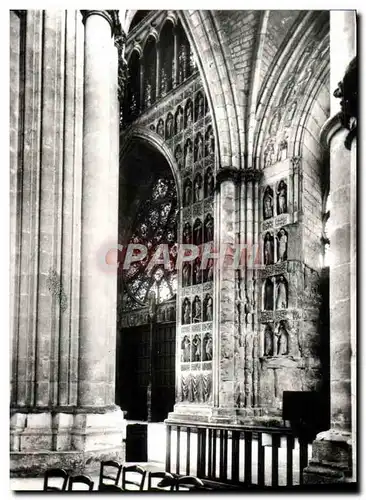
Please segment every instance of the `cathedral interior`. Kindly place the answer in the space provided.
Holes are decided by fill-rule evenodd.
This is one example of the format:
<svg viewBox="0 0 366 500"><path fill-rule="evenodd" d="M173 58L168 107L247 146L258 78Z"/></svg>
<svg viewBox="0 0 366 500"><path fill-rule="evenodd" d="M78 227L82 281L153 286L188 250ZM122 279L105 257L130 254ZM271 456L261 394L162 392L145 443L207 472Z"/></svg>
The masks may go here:
<svg viewBox="0 0 366 500"><path fill-rule="evenodd" d="M10 12L10 460L11 474L43 473L49 466L83 470L103 459L125 461L127 421L164 422L169 433L187 427L197 436L197 455L217 444L210 436L220 432L220 455L225 438L233 455L243 433L284 431L289 440L307 434L312 453L301 464L304 484L356 482L357 457L356 384L356 330L357 20L356 11L256 10L168 10L132 11L14 10Z"/></svg>

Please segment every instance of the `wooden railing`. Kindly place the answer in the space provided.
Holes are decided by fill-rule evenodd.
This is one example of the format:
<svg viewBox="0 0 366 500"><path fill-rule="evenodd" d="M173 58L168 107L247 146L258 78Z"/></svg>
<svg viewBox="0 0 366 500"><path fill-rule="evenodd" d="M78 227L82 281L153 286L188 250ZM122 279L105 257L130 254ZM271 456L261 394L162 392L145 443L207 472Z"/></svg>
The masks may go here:
<svg viewBox="0 0 366 500"><path fill-rule="evenodd" d="M186 475L192 474L202 479L217 481L224 483L251 486L256 485L261 487L270 486L289 486L303 484L303 470L308 464L310 446L307 441L296 438L290 429L285 427L233 426L226 426L211 424L194 424L181 422L175 423L166 423L166 471Z"/></svg>

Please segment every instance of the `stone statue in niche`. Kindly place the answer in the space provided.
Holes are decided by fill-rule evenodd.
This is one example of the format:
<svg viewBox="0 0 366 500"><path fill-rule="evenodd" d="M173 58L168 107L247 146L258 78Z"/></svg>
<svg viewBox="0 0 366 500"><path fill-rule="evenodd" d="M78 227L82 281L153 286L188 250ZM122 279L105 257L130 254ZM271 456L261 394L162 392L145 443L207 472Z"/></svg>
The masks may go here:
<svg viewBox="0 0 366 500"><path fill-rule="evenodd" d="M202 176L199 172L195 177L194 182L194 203L201 201L203 198L203 185Z"/></svg>
<svg viewBox="0 0 366 500"><path fill-rule="evenodd" d="M287 283L284 277L280 276L277 280L276 289L276 309L286 309L288 301L287 300Z"/></svg>
<svg viewBox="0 0 366 500"><path fill-rule="evenodd" d="M204 196L205 198L213 195L214 189L214 179L212 171L213 170L209 167L206 171L205 175L204 184Z"/></svg>
<svg viewBox="0 0 366 500"><path fill-rule="evenodd" d="M175 153L175 159L177 163L179 169L182 169L183 167L183 156L182 149L180 145L179 144L176 148Z"/></svg>
<svg viewBox="0 0 366 500"><path fill-rule="evenodd" d="M194 261L193 266L193 285L196 285L201 283L201 274L202 276L201 265L200 261L198 258Z"/></svg>
<svg viewBox="0 0 366 500"><path fill-rule="evenodd" d="M181 343L181 361L184 362L190 362L191 347L190 342L188 335L185 335Z"/></svg>
<svg viewBox="0 0 366 500"><path fill-rule="evenodd" d="M184 163L185 167L189 167L192 165L193 161L193 160L192 141L189 139L187 139L185 146L185 154Z"/></svg>
<svg viewBox="0 0 366 500"><path fill-rule="evenodd" d="M191 265L189 262L185 262L182 269L182 285L183 287L190 286L191 284Z"/></svg>
<svg viewBox="0 0 366 500"><path fill-rule="evenodd" d="M213 299L211 294L207 293L204 300L203 319L204 322L213 321Z"/></svg>
<svg viewBox="0 0 366 500"><path fill-rule="evenodd" d="M194 323L198 323L202 321L202 313L201 302L200 298L196 295L192 304L192 322Z"/></svg>
<svg viewBox="0 0 366 500"><path fill-rule="evenodd" d="M210 333L206 333L204 336L203 343L203 361L208 361L212 360L212 336Z"/></svg>
<svg viewBox="0 0 366 500"><path fill-rule="evenodd" d="M190 179L186 179L185 184L184 182L183 199L183 205L186 206L190 206L190 205L192 201L192 183Z"/></svg>
<svg viewBox="0 0 366 500"><path fill-rule="evenodd" d="M269 265L274 263L274 239L272 235L268 232L267 232L264 238L264 263L265 265Z"/></svg>
<svg viewBox="0 0 366 500"><path fill-rule="evenodd" d="M281 114L280 111L276 111L272 119L269 129L269 135L272 136L276 135L276 134L278 130L281 118Z"/></svg>
<svg viewBox="0 0 366 500"><path fill-rule="evenodd" d="M264 192L263 205L263 216L264 220L268 219L273 217L273 191L268 185Z"/></svg>
<svg viewBox="0 0 366 500"><path fill-rule="evenodd" d="M207 264L204 275L205 279L205 281L212 281L213 279L213 259L208 259L207 262Z"/></svg>
<svg viewBox="0 0 366 500"><path fill-rule="evenodd" d="M168 139L172 137L173 135L173 117L171 113L168 113L168 114L166 122L166 139Z"/></svg>
<svg viewBox="0 0 366 500"><path fill-rule="evenodd" d="M181 107L182 106L179 106L176 114L175 127L176 134L178 134L183 130L184 126L184 122L183 111Z"/></svg>
<svg viewBox="0 0 366 500"><path fill-rule="evenodd" d="M276 333L277 341L277 355L288 355L289 351L288 344L288 333L285 326L284 321L280 321L279 325L278 330Z"/></svg>
<svg viewBox="0 0 366 500"><path fill-rule="evenodd" d="M304 93L306 89L306 87L312 75L313 71L313 70L312 66L308 66L305 71L301 74L298 83L298 87L297 91L300 95Z"/></svg>
<svg viewBox="0 0 366 500"><path fill-rule="evenodd" d="M190 127L188 126L192 125L193 119L193 108L192 101L189 99L187 102L185 110L185 127Z"/></svg>
<svg viewBox="0 0 366 500"><path fill-rule="evenodd" d="M267 144L264 150L263 160L264 164L264 167L268 167L272 165L274 162L275 155L274 142L272 138Z"/></svg>
<svg viewBox="0 0 366 500"><path fill-rule="evenodd" d="M273 333L272 328L268 325L266 325L264 332L264 356L273 356Z"/></svg>
<svg viewBox="0 0 366 500"><path fill-rule="evenodd" d="M201 361L201 339L200 334L196 334L193 339L192 342L192 362L197 362Z"/></svg>
<svg viewBox="0 0 366 500"><path fill-rule="evenodd" d="M283 161L287 158L288 146L288 137L285 133L283 136L283 137L279 143L278 146L277 161Z"/></svg>
<svg viewBox="0 0 366 500"><path fill-rule="evenodd" d="M201 398L199 384L199 373L195 372L194 371L191 375L192 387L192 402L200 402ZM192 350L193 348L193 340L192 342ZM201 361L197 359L196 361ZM193 354L192 357L193 359Z"/></svg>
<svg viewBox="0 0 366 500"><path fill-rule="evenodd" d="M295 101L293 101L289 107L286 114L285 121L285 125L286 127L290 127L296 111L297 106L297 102Z"/></svg>
<svg viewBox="0 0 366 500"><path fill-rule="evenodd" d="M193 231L193 243L196 245L198 245L202 244L202 229L203 229L202 225L202 221L198 218L197 218L194 224Z"/></svg>
<svg viewBox="0 0 366 500"><path fill-rule="evenodd" d="M273 295L274 289L272 279L268 278L267 278L265 282L264 293L264 310L273 310L274 302L274 293Z"/></svg>
<svg viewBox="0 0 366 500"><path fill-rule="evenodd" d="M185 224L183 230L183 243L186 244L191 244L192 242L191 226L188 222L186 223Z"/></svg>
<svg viewBox="0 0 366 500"><path fill-rule="evenodd" d="M198 133L195 142L195 161L200 161L203 157L203 138L201 134L202 133Z"/></svg>
<svg viewBox="0 0 366 500"><path fill-rule="evenodd" d="M206 146L205 144L206 149L206 156L209 155L207 156L214 154L215 147L214 142L214 137L212 127L210 126L207 131L205 137Z"/></svg>
<svg viewBox="0 0 366 500"><path fill-rule="evenodd" d="M162 137L164 137L164 123L162 119L161 118L158 122L157 129L157 133Z"/></svg>
<svg viewBox="0 0 366 500"><path fill-rule="evenodd" d="M196 99L196 121L204 117L204 99L201 93L202 92L199 92Z"/></svg>
<svg viewBox="0 0 366 500"><path fill-rule="evenodd" d="M191 322L191 304L189 299L187 298L185 298L182 305L182 324L190 324Z"/></svg>
<svg viewBox="0 0 366 500"><path fill-rule="evenodd" d="M278 247L277 256L278 257L277 262L282 262L286 260L287 260L287 255L288 237L286 231L282 228L281 228L277 236L277 249Z"/></svg>
<svg viewBox="0 0 366 500"><path fill-rule="evenodd" d="M278 185L277 192L277 215L287 213L287 186L285 182L286 181L281 180Z"/></svg>
<svg viewBox="0 0 366 500"><path fill-rule="evenodd" d="M213 241L214 237L214 220L211 214L208 214L206 217L204 227L204 241L207 242Z"/></svg>

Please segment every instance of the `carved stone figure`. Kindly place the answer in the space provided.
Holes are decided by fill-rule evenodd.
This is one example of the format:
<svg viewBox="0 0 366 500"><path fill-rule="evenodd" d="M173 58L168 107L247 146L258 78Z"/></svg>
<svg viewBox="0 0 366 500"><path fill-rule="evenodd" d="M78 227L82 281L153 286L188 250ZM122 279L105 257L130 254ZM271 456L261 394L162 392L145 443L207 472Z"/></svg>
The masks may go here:
<svg viewBox="0 0 366 500"><path fill-rule="evenodd" d="M183 319L182 323L185 324L190 324L191 322L191 306L190 302L188 298L185 298L184 302L183 300L182 311L182 319Z"/></svg>
<svg viewBox="0 0 366 500"><path fill-rule="evenodd" d="M204 241L206 242L213 241L214 235L214 220L211 214L206 215L204 231L205 235Z"/></svg>
<svg viewBox="0 0 366 500"><path fill-rule="evenodd" d="M286 105L292 92L294 88L295 83L295 79L293 75L288 81L284 89L283 93L281 97L281 101L280 102L282 106Z"/></svg>
<svg viewBox="0 0 366 500"><path fill-rule="evenodd" d="M265 265L269 265L274 263L274 239L272 235L268 232L267 232L264 239L264 263Z"/></svg>
<svg viewBox="0 0 366 500"><path fill-rule="evenodd" d="M264 296L264 309L267 310L273 310L273 288L274 288L272 280L269 278L267 278L265 283Z"/></svg>
<svg viewBox="0 0 366 500"><path fill-rule="evenodd" d="M180 145L179 144L176 148L175 153L175 159L177 163L179 169L182 169L183 167L183 155L182 150Z"/></svg>
<svg viewBox="0 0 366 500"><path fill-rule="evenodd" d="M269 135L272 136L276 135L276 134L278 130L281 118L281 114L280 111L276 111L274 115L271 122L269 129Z"/></svg>
<svg viewBox="0 0 366 500"><path fill-rule="evenodd" d="M176 116L176 123L175 128L176 126L176 134L180 133L183 129L183 124L184 120L183 111L181 107L179 106Z"/></svg>
<svg viewBox="0 0 366 500"><path fill-rule="evenodd" d="M160 136L164 137L164 123L162 119L161 118L158 122L157 128L157 132Z"/></svg>
<svg viewBox="0 0 366 500"><path fill-rule="evenodd" d="M196 139L196 142L195 161L200 161L203 157L203 139L201 134L199 132Z"/></svg>
<svg viewBox="0 0 366 500"><path fill-rule="evenodd" d="M194 224L193 231L193 242L195 245L199 245L202 244L202 223L200 219L198 218L197 218Z"/></svg>
<svg viewBox="0 0 366 500"><path fill-rule="evenodd" d="M285 213L287 213L287 186L286 184L282 179L279 183L277 191L277 215Z"/></svg>
<svg viewBox="0 0 366 500"><path fill-rule="evenodd" d="M202 200L203 198L203 186L202 177L200 173L198 173L195 178L194 181L194 202L197 202Z"/></svg>
<svg viewBox="0 0 366 500"><path fill-rule="evenodd" d="M201 301L197 295L196 295L193 302L192 307L192 319L193 323L198 323L202 321L202 316Z"/></svg>
<svg viewBox="0 0 366 500"><path fill-rule="evenodd" d="M208 361L212 360L212 336L210 333L206 333L204 337L203 359L203 361Z"/></svg>
<svg viewBox="0 0 366 500"><path fill-rule="evenodd" d="M204 99L201 93L199 93L197 99L196 118L196 120L203 118L204 114Z"/></svg>
<svg viewBox="0 0 366 500"><path fill-rule="evenodd" d="M204 300L204 304L203 319L205 321L213 321L213 299L211 295L212 294L207 293Z"/></svg>
<svg viewBox="0 0 366 500"><path fill-rule="evenodd" d="M190 139L187 139L185 147L185 167L189 167L191 166L193 162L193 158L192 143Z"/></svg>
<svg viewBox="0 0 366 500"><path fill-rule="evenodd" d="M190 341L187 335L185 335L181 343L181 361L184 362L190 362L190 358L191 350Z"/></svg>
<svg viewBox="0 0 366 500"><path fill-rule="evenodd" d="M271 188L267 187L264 194L263 203L263 216L265 220L273 217L273 192Z"/></svg>
<svg viewBox="0 0 366 500"><path fill-rule="evenodd" d="M288 334L283 321L281 321L279 325L278 330L276 334L277 338L277 355L287 355L288 353Z"/></svg>
<svg viewBox="0 0 366 500"><path fill-rule="evenodd" d="M173 117L171 113L169 113L167 117L166 126L166 138L168 139L172 137L173 135Z"/></svg>
<svg viewBox="0 0 366 500"><path fill-rule="evenodd" d="M285 126L287 127L291 126L292 121L296 111L297 106L297 102L295 101L293 101L289 107L286 114L285 121Z"/></svg>
<svg viewBox="0 0 366 500"><path fill-rule="evenodd" d="M192 342L192 362L202 361L201 360L201 339L199 334L196 334L193 339Z"/></svg>
<svg viewBox="0 0 366 500"><path fill-rule="evenodd" d="M204 196L205 198L213 195L214 189L214 179L211 167L206 170L205 176L204 187Z"/></svg>
<svg viewBox="0 0 366 500"><path fill-rule="evenodd" d="M283 161L287 158L288 144L288 139L287 135L284 135L282 139L279 143L278 146L277 161Z"/></svg>
<svg viewBox="0 0 366 500"><path fill-rule="evenodd" d="M274 143L272 139L267 143L267 144L264 150L264 154L263 159L264 163L264 167L268 167L272 165L274 162L275 151L274 148Z"/></svg>
<svg viewBox="0 0 366 500"><path fill-rule="evenodd" d="M190 205L192 201L192 184L189 178L185 182L184 186L183 199L183 205L186 206L190 206Z"/></svg>
<svg viewBox="0 0 366 500"><path fill-rule="evenodd" d="M288 237L285 230L282 228L279 232L277 237L278 239L278 257L277 262L281 262L287 260L287 255Z"/></svg>
<svg viewBox="0 0 366 500"><path fill-rule="evenodd" d="M183 243L187 244L191 244L192 240L191 233L191 227L189 223L188 222L184 225L183 232Z"/></svg>
<svg viewBox="0 0 366 500"><path fill-rule="evenodd" d="M206 134L206 155L210 155L214 153L215 147L214 142L214 138L213 131L211 127L210 126Z"/></svg>
<svg viewBox="0 0 366 500"><path fill-rule="evenodd" d="M182 285L183 287L190 286L191 284L191 264L187 262L185 263L184 264L182 270Z"/></svg>
<svg viewBox="0 0 366 500"><path fill-rule="evenodd" d="M201 267L201 263L199 259L197 259L194 261L193 268L193 285L196 285L201 283L202 272Z"/></svg>
<svg viewBox="0 0 366 500"><path fill-rule="evenodd" d="M192 101L190 100L188 100L185 111L185 127L192 125L193 119L193 108Z"/></svg>
<svg viewBox="0 0 366 500"><path fill-rule="evenodd" d="M264 356L273 356L273 333L272 328L268 325L266 325L264 332Z"/></svg>
<svg viewBox="0 0 366 500"><path fill-rule="evenodd" d="M145 90L145 96L144 100L145 108L147 108L151 106L152 102L152 87L149 81L146 85Z"/></svg>
<svg viewBox="0 0 366 500"><path fill-rule="evenodd" d="M277 281L276 292L276 309L283 309L287 308L287 290L286 281L284 277L280 276Z"/></svg>
<svg viewBox="0 0 366 500"><path fill-rule="evenodd" d="M213 259L208 259L207 262L207 264L205 272L205 281L212 281L213 279Z"/></svg>

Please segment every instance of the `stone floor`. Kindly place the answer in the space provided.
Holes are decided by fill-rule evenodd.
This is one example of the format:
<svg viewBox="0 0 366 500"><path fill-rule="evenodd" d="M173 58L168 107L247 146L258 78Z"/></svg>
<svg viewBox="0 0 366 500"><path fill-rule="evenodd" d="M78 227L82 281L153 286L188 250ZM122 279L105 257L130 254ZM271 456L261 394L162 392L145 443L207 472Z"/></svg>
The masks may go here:
<svg viewBox="0 0 366 500"><path fill-rule="evenodd" d="M148 463L140 463L148 470L165 470L165 442L166 440L165 427L163 423L150 423L148 429ZM43 477L30 477L26 478L10 478L10 489L16 491L37 491L42 490L43 484ZM285 485L286 479L286 448L279 448L279 485ZM265 452L265 467L266 471L265 480L265 485L271 485L271 479L270 475L271 467L271 447L266 447ZM294 484L299 484L299 458L298 449L295 447L293 455L294 469L293 480ZM195 475L195 461L194 459L196 448L195 436L191 434L191 468L190 473ZM256 482L257 468L256 457L257 453L255 440L253 442L252 456L253 458L252 466L253 472L251 481ZM185 454L186 450L184 437L181 435L181 463L186 463ZM171 471L176 473L175 452L171 458ZM98 485L98 474L92 475L91 476L95 483L95 490ZM230 460L231 453L229 441L228 458L228 471L230 471ZM175 434L173 431L172 436L172 442L173 450L175 447ZM311 447L309 444L309 457L311 457ZM240 449L240 456L243 458L244 454ZM240 465L240 469L243 470L241 459ZM185 469L179 472L184 473ZM227 474L230 478L230 472Z"/></svg>

